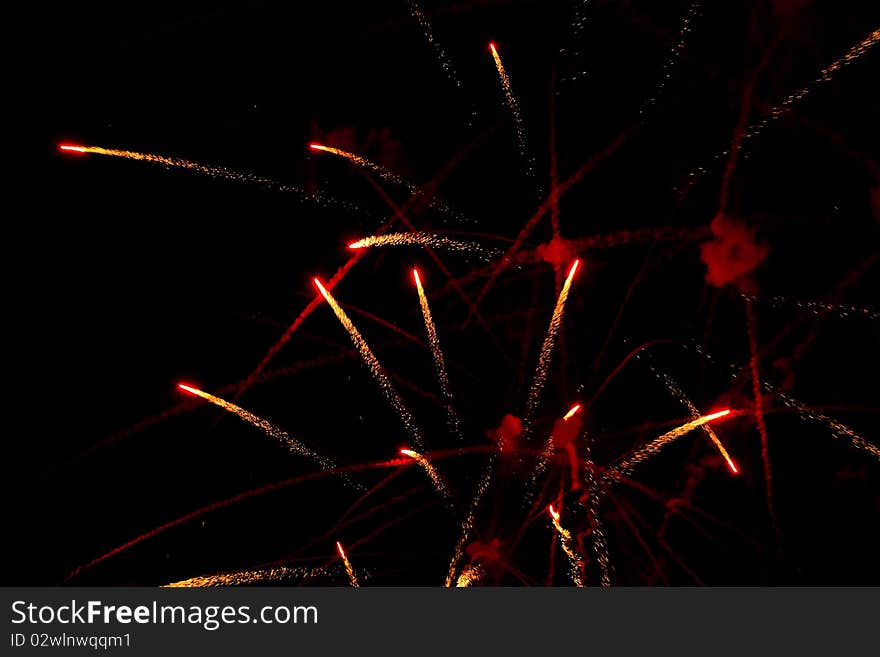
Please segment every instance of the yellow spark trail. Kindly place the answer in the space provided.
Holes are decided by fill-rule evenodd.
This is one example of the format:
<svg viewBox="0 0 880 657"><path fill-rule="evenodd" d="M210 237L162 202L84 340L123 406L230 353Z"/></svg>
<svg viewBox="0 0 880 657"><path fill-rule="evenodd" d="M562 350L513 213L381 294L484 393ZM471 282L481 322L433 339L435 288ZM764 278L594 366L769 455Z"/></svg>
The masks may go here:
<svg viewBox="0 0 880 657"><path fill-rule="evenodd" d="M416 187L395 173L384 167L368 159L351 152L336 148L315 143L311 143L309 146L310 150L327 152L338 156L348 160L355 164L375 173L385 180L394 184L406 187L412 191L416 191Z"/></svg>
<svg viewBox="0 0 880 657"><path fill-rule="evenodd" d="M444 586L448 588L452 586L457 568L466 544L473 530L476 514L483 496L488 489L491 482L494 466L495 454L490 458L488 462L478 485L468 513L462 524L460 536L455 548L449 567L447 577Z"/></svg>
<svg viewBox="0 0 880 657"><path fill-rule="evenodd" d="M417 232L395 233L367 237L351 243L347 247L351 249L371 248L371 247L423 246L466 254L477 255L486 259L494 258L499 255L499 251L485 248L476 243L462 240L456 240L429 232L415 231Z"/></svg>
<svg viewBox="0 0 880 657"><path fill-rule="evenodd" d="M663 372L656 370L653 366L649 365L649 369L665 386L670 393L674 397L691 412L693 419L701 417L699 411L689 398L683 392L672 378ZM708 436L725 460L731 473L735 475L739 474L739 469L710 425L706 424L702 426L703 432Z"/></svg>
<svg viewBox="0 0 880 657"><path fill-rule="evenodd" d="M239 586L265 582L282 582L295 577L301 578L313 573L311 569L281 567L260 570L247 570L199 576L163 585L164 588L218 587L223 586Z"/></svg>
<svg viewBox="0 0 880 657"><path fill-rule="evenodd" d="M518 101L513 93L509 77L501 60L500 56L494 43L490 43L489 47L497 69L504 93L506 101L512 116L518 145L521 154L525 161L527 173L531 174L534 173L534 164L528 150L526 129L522 117Z"/></svg>
<svg viewBox="0 0 880 657"><path fill-rule="evenodd" d="M528 440L532 423L539 406L543 389L545 384L553 354L557 336L560 330L566 302L574 275L579 265L580 260L575 260L570 269L559 296L546 334L541 349L538 362L527 402L527 408L523 424L523 434Z"/></svg>
<svg viewBox="0 0 880 657"><path fill-rule="evenodd" d="M419 449L423 449L423 444L421 432L411 413L389 380L378 360L366 342L352 322L333 296L327 291L318 278L314 278L314 282L342 325L348 332L355 346L386 399L398 415L413 441Z"/></svg>
<svg viewBox="0 0 880 657"><path fill-rule="evenodd" d="M232 403L186 384L181 383L177 386L183 390L199 397L225 410L234 414L251 425L260 429L271 437L280 441L291 451L311 459L325 470L333 469L337 466L331 461L315 452L283 430L277 427L270 422Z"/></svg>
<svg viewBox="0 0 880 657"><path fill-rule="evenodd" d="M338 552L343 562L352 587L359 587L359 584L356 575L350 562L340 542L337 541L336 544Z"/></svg>
<svg viewBox="0 0 880 657"><path fill-rule="evenodd" d="M181 158L133 151L102 148L104 147L61 144L58 149L65 152L84 154L94 154L115 157L161 165L167 167L180 168L215 178L238 182L254 184L284 192L292 192L320 204L327 204L343 206L353 211L360 211L354 204L325 196L321 194L310 194L301 188L294 185L284 184L263 176L245 172L240 172L220 166L207 165Z"/></svg>
<svg viewBox="0 0 880 657"><path fill-rule="evenodd" d="M472 586L482 580L485 575L485 571L478 565L466 567L459 576L456 582L456 587L461 588Z"/></svg>
<svg viewBox="0 0 880 657"><path fill-rule="evenodd" d="M659 436L646 445L636 450L633 454L610 469L611 473L625 476L632 473L635 467L661 451L667 445L693 430L719 418L730 415L730 408L697 418Z"/></svg>
<svg viewBox="0 0 880 657"><path fill-rule="evenodd" d="M440 495L447 499L452 498L448 487L431 462L421 454L412 450L404 448L399 450L401 454L415 460L426 472Z"/></svg>
<svg viewBox="0 0 880 657"><path fill-rule="evenodd" d="M553 525L559 535L562 548L569 560L570 570L570 575L574 584L578 587L584 587L584 585L581 573L582 569L582 561L574 549L572 536L570 532L560 524L560 513L554 509L553 505L549 505L548 510Z"/></svg>
<svg viewBox="0 0 880 657"><path fill-rule="evenodd" d="M432 354L436 372L444 402L447 418L447 423L452 434L461 440L460 422L455 408L448 376L442 351L426 295L423 288L418 270L413 268L413 277L416 285L429 344Z"/></svg>

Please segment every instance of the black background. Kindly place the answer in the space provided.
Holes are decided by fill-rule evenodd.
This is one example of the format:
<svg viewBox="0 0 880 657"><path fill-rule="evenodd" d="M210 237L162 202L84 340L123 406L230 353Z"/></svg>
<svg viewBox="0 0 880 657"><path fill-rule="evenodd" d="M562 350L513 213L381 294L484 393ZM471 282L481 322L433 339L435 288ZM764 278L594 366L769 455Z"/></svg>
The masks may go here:
<svg viewBox="0 0 880 657"><path fill-rule="evenodd" d="M560 225L566 238L661 226L705 227L716 213L722 164L712 156L728 146L741 106L742 86L780 29L783 37L755 91L753 121L880 25L878 10L863 2L780 2L704 6L656 104L639 113L658 88L686 3L591 2L582 38L572 38L572 2L426 2L436 35L455 63L461 89L449 83L404 1L368 3L189 2L48 7L40 18L40 137L36 213L25 218L27 262L11 286L28 299L23 346L28 399L9 413L25 425L11 429L10 557L3 583L53 584L77 566L168 520L239 492L311 469L248 426L203 407L83 455L93 444L182 400L174 385L183 379L210 391L244 378L313 296L312 275L329 278L346 257L345 243L374 231L389 212L368 182L344 161L308 153L306 144L352 130L355 149L422 184L476 139L439 191L474 221L457 225L424 211L411 216L420 228L471 230L514 237L548 188L550 107L554 99L560 173L565 177L629 126L640 125L622 146L562 200ZM863 584L880 582L878 465L870 457L788 412L767 414L783 550L776 551L764 501L758 433L749 415L717 426L745 473L731 480L701 436L690 436L639 474L636 479L672 498L681 494L692 463L702 463L695 504L736 529L707 522L702 532L673 520L666 549L655 540L663 507L628 489L620 494L645 521L637 537L616 505L604 509L618 583ZM753 277L760 296L823 300L877 247L877 53L872 51L825 82L749 145L733 176L729 211L755 226L772 251ZM79 576L77 583L152 584L271 562L322 564L333 558L335 540L351 543L397 520L351 555L379 583L440 584L459 529L416 469L399 476L371 505L411 490L408 498L339 533L332 526L356 496L330 480L259 497L163 533ZM744 305L733 287L708 287L695 242L630 245L587 252L566 314L566 363L556 362L543 411L546 423L588 395L633 346L653 338L705 342L720 362L747 363ZM481 308L496 339L475 324L460 330L468 311L454 292L431 298L470 445L488 445L484 433L508 412L522 415L527 385L554 300L552 268L533 266L506 274ZM241 402L346 464L390 458L407 439L363 367L350 357L255 387ZM772 365L815 330L818 338L793 368L791 395L829 411L877 445L877 322L860 316L817 318L801 310L758 303L759 343L764 344L792 320L801 323L762 363L771 383L784 378ZM628 366L585 419L601 464L657 434L637 427L686 415L640 362ZM422 337L421 319L408 271L418 263L430 292L444 277L421 250L370 253L337 290L338 297ZM171 155L256 173L356 202L360 213L303 202L293 194L115 158L58 154L56 145L65 141ZM679 346L658 346L653 361L674 376L700 409L749 406L751 383ZM389 371L436 396L429 353L366 318L352 315ZM272 368L351 350L346 335L323 305L272 364ZM525 177L487 41L497 42L526 122L538 176ZM543 519L508 558L535 583L546 582L549 534ZM479 526L483 536L507 539L522 520L518 501L493 494ZM435 447L448 447L441 408L411 388L400 387ZM483 465L479 454L442 463L465 494ZM844 303L876 306L876 265L845 292ZM597 365L616 312L646 257L658 259L641 280ZM684 198L678 194L700 164L710 169ZM475 265L458 256L442 256L457 276ZM546 219L528 242L532 247L550 237Z"/></svg>

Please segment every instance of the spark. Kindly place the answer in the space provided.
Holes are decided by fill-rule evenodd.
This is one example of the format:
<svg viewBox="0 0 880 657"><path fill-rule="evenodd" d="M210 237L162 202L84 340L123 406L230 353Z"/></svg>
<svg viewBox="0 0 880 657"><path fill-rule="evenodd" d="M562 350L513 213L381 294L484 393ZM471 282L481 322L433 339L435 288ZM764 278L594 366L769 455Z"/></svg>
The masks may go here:
<svg viewBox="0 0 880 657"><path fill-rule="evenodd" d="M699 411L689 398L685 394L672 378L665 373L657 370L650 363L648 366L650 370L665 386L670 393L683 405L689 410L695 420L700 415ZM731 473L735 475L740 473L738 467L710 425L706 424L701 427L703 431L712 442L726 462Z"/></svg>
<svg viewBox="0 0 880 657"><path fill-rule="evenodd" d="M448 500L451 497L450 492L444 481L435 468L426 457L419 453L409 449L403 448L398 451L403 455L416 461L426 472L440 495Z"/></svg>
<svg viewBox="0 0 880 657"><path fill-rule="evenodd" d="M318 454L283 430L266 420L230 402L191 386L180 382L178 388L203 399L227 411L232 413L253 426L262 430L269 436L281 442L291 451L308 458L316 463L324 470L330 470L337 467L332 461Z"/></svg>
<svg viewBox="0 0 880 657"><path fill-rule="evenodd" d="M225 167L204 164L181 158L148 153L99 147L68 144L61 144L57 147L60 151L84 154L94 154L115 157L161 165L170 168L180 168L218 179L254 184L278 191L294 193L301 197L321 205L333 205L343 207L352 212L363 212L355 204L329 197L320 193L309 193L297 186L278 182L270 178L247 172L236 171Z"/></svg>
<svg viewBox="0 0 880 657"><path fill-rule="evenodd" d="M560 330L566 302L575 273L579 266L579 260L575 260L572 264L559 296L539 354L539 358L528 399L523 432L528 439L530 429L539 405L543 389L546 381L558 334Z"/></svg>
<svg viewBox="0 0 880 657"><path fill-rule="evenodd" d="M498 250L488 249L474 242L453 239L437 234L420 231L403 233L392 233L367 237L348 244L348 248L353 250L376 247L422 246L465 254L476 255L488 260L499 255Z"/></svg>
<svg viewBox="0 0 880 657"><path fill-rule="evenodd" d="M348 160L355 164L375 173L385 180L394 184L403 186L408 188L412 191L416 191L415 186L405 180L395 173L384 167L368 159L351 152L336 148L312 142L309 146L310 150L326 152L333 154Z"/></svg>
<svg viewBox="0 0 880 657"><path fill-rule="evenodd" d="M314 278L314 282L318 289L350 336L355 347L362 358L387 401L397 413L415 444L421 449L422 445L421 432L411 413L391 383L378 360L365 340L336 300L323 285L318 278Z"/></svg>
<svg viewBox="0 0 880 657"><path fill-rule="evenodd" d="M621 475L630 475L635 467L661 451L664 447L687 433L712 421L731 414L731 409L725 409L720 411L699 417L675 428L668 432L663 434L637 450L630 456L619 463L610 470L614 473Z"/></svg>
<svg viewBox="0 0 880 657"><path fill-rule="evenodd" d="M581 559L574 549L572 536L569 530L563 527L560 522L560 514L551 503L548 507L548 509L552 524L559 535L562 548L569 560L570 570L570 575L574 584L578 587L584 587L584 585L581 573L583 564Z"/></svg>
<svg viewBox="0 0 880 657"><path fill-rule="evenodd" d="M356 575L350 562L340 542L338 540L336 543L338 553L344 564L350 583L352 587L359 587L359 584Z"/></svg>
<svg viewBox="0 0 880 657"><path fill-rule="evenodd" d="M581 403L577 403L572 406L568 412L561 418L566 421L578 413L581 409Z"/></svg>
<svg viewBox="0 0 880 657"><path fill-rule="evenodd" d="M165 584L162 588L184 588L205 587L238 586L269 582L283 582L296 577L303 578L313 573L311 569L300 568L277 567L259 570L246 570L193 577L188 579Z"/></svg>
<svg viewBox="0 0 880 657"><path fill-rule="evenodd" d="M513 119L518 148L525 162L526 172L530 175L534 173L534 162L530 156L527 141L527 135L518 101L513 93L509 77L502 62L494 42L490 42L489 47L497 69L507 104Z"/></svg>
<svg viewBox="0 0 880 657"><path fill-rule="evenodd" d="M476 490L468 512L462 524L459 539L453 552L444 586L448 588L452 586L457 568L466 544L473 530L476 514L483 497L491 484L494 467L495 456L493 455L488 461Z"/></svg>
<svg viewBox="0 0 880 657"><path fill-rule="evenodd" d="M426 295L423 288L418 269L413 268L413 277L417 290L429 344L431 350L437 376L440 386L446 412L448 425L452 434L462 440L459 417L456 413L444 357Z"/></svg>
<svg viewBox="0 0 880 657"><path fill-rule="evenodd" d="M482 580L485 575L485 571L478 565L471 565L464 569L457 579L456 584L456 588L463 588L471 586Z"/></svg>

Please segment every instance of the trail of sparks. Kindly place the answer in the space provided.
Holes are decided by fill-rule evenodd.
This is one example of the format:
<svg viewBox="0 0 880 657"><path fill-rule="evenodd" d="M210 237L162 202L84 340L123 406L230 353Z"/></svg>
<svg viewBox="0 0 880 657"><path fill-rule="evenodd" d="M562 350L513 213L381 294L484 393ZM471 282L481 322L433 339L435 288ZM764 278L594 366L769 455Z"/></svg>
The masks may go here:
<svg viewBox="0 0 880 657"><path fill-rule="evenodd" d="M315 452L283 430L277 427L270 422L236 405L221 398L185 384L180 383L177 388L197 396L237 416L253 426L262 430L269 436L281 442L291 451L301 455L315 462L324 470L330 470L336 467L333 462Z"/></svg>
<svg viewBox="0 0 880 657"><path fill-rule="evenodd" d="M413 441L419 449L423 449L423 443L420 430L411 413L389 380L378 360L362 336L333 296L328 292L319 279L315 277L314 282L322 295L334 312L340 322L348 332L354 344L386 399L399 416Z"/></svg>
<svg viewBox="0 0 880 657"><path fill-rule="evenodd" d="M419 453L409 449L404 448L399 450L401 454L416 461L426 472L440 495L448 500L452 498L448 487L433 465L426 457Z"/></svg>
<svg viewBox="0 0 880 657"><path fill-rule="evenodd" d="M780 295L763 298L747 294L740 295L746 300L753 303L762 302L768 304L775 309L792 306L821 317L831 313L843 318L862 316L872 320L880 319L880 312L869 307L846 304L840 304L817 301L805 301Z"/></svg>
<svg viewBox="0 0 880 657"><path fill-rule="evenodd" d="M812 410L804 404L782 392L778 392L777 396L787 407L796 409L803 419L825 425L835 437L849 441L856 447L870 454L880 461L880 447L871 443L851 429L834 419L821 413ZM765 382L764 386L767 391L772 391L772 387Z"/></svg>
<svg viewBox="0 0 880 657"><path fill-rule="evenodd" d="M199 576L163 585L162 588L179 588L241 586L267 582L284 582L294 578L303 578L313 573L312 569L281 567L276 567L259 570L246 570L210 575Z"/></svg>
<svg viewBox="0 0 880 657"><path fill-rule="evenodd" d="M716 419L730 415L731 409L727 409L697 418L661 435L642 447L610 469L613 474L627 476L631 474L637 466L658 453L666 446L680 437L701 426Z"/></svg>
<svg viewBox="0 0 880 657"><path fill-rule="evenodd" d="M548 510L552 524L559 535L561 545L569 561L571 579L577 587L585 587L581 573L583 564L581 559L574 549L572 536L569 530L563 527L560 522L560 513L554 509L553 505L549 505Z"/></svg>
<svg viewBox="0 0 880 657"><path fill-rule="evenodd" d="M346 570L351 586L357 588L359 585L355 572L340 542L336 541L337 550L342 560Z"/></svg>
<svg viewBox="0 0 880 657"><path fill-rule="evenodd" d="M348 244L348 248L353 250L376 247L421 246L471 255L477 255L487 260L499 255L498 250L488 249L474 242L453 239L437 234L419 231L400 233L392 233L367 237Z"/></svg>
<svg viewBox="0 0 880 657"><path fill-rule="evenodd" d="M422 8L420 3L416 0L408 0L411 15L419 24L423 32L425 38L432 50L441 68L449 81L460 91L462 92L463 86L449 55L436 38L434 33L433 26ZM470 112L470 116L471 122L475 121L477 117L475 108L471 105Z"/></svg>
<svg viewBox="0 0 880 657"><path fill-rule="evenodd" d="M572 264L559 296L541 348L538 362L527 402L527 408L523 425L523 434L528 440L532 422L538 409L552 358L557 336L560 330L566 302L574 276L579 266L579 260L575 260Z"/></svg>
<svg viewBox="0 0 880 657"><path fill-rule="evenodd" d="M649 364L648 366L650 370L664 385L670 393L675 398L690 411L694 419L698 418L700 414L697 408L670 376L663 372L659 371ZM701 427L702 431L706 434L715 446L727 464L729 471L735 475L739 474L738 467L718 437L714 430L708 423Z"/></svg>
<svg viewBox="0 0 880 657"><path fill-rule="evenodd" d="M418 270L413 268L413 277L417 290L429 344L431 350L437 376L440 386L446 412L447 422L451 433L459 439L463 439L460 427L460 421L454 405L448 374L446 368L445 361L426 295L423 288Z"/></svg>
<svg viewBox="0 0 880 657"><path fill-rule="evenodd" d="M513 93L509 77L504 67L494 42L489 44L489 47L497 69L507 104L513 118L514 126L518 147L525 163L526 172L531 176L534 172L534 163L532 158L529 153L527 138L527 134L518 101Z"/></svg>
<svg viewBox="0 0 880 657"><path fill-rule="evenodd" d="M591 526L591 536L593 540L593 550L600 568L600 582L603 589L611 586L613 568L611 562L603 524L599 514L599 507L602 497L592 458L592 440L588 435L585 448L585 467L587 475L586 479L588 496L586 506L588 519Z"/></svg>
<svg viewBox="0 0 880 657"><path fill-rule="evenodd" d="M780 535L774 504L771 466L769 452L769 440L763 408L763 398L759 368L759 350L757 342L757 331L755 314L752 302L745 300L745 306L750 357L749 361L752 378L752 389L754 401L754 415L761 442L761 452L764 474L768 514L778 539Z"/></svg>
<svg viewBox="0 0 880 657"><path fill-rule="evenodd" d="M590 0L576 0L573 19L571 24L570 41L573 45L570 49L560 48L559 55L569 55L573 66L578 67L583 54L580 45L584 37L587 21L587 14L586 10ZM561 83L575 83L587 75L585 70L578 70L563 77ZM556 92L557 96L561 90Z"/></svg>
<svg viewBox="0 0 880 657"><path fill-rule="evenodd" d="M238 182L254 184L283 192L291 192L318 204L340 206L357 213L364 212L354 204L320 194L312 194L295 185L285 184L260 175L232 170L221 166L208 165L181 158L125 150L111 149L95 146L87 146L67 144L59 144L58 149L64 152L84 154L95 154L151 163L169 167L185 169L214 178Z"/></svg>
<svg viewBox="0 0 880 657"><path fill-rule="evenodd" d="M664 62L661 79L653 95L645 102L640 110L640 114L644 114L648 108L654 105L662 94L667 83L671 79L673 69L681 57L687 44L687 39L692 29L694 20L699 16L700 8L700 0L694 0L689 6L683 18L677 38Z"/></svg>
<svg viewBox="0 0 880 657"><path fill-rule="evenodd" d="M456 588L462 588L469 587L480 582L485 576L485 571L478 565L471 565L464 569L456 581Z"/></svg>
<svg viewBox="0 0 880 657"><path fill-rule="evenodd" d="M470 507L462 525L459 539L453 552L444 586L450 588L455 580L455 576L464 548L472 533L477 511L484 495L490 485L494 468L495 455L489 459L479 482Z"/></svg>

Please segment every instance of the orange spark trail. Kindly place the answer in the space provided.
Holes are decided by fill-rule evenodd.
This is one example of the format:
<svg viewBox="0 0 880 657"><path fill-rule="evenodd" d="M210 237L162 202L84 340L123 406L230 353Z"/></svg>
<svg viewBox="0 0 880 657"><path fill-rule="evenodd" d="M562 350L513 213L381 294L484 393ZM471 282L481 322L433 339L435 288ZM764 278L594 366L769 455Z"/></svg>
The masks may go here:
<svg viewBox="0 0 880 657"><path fill-rule="evenodd" d="M421 432L412 415L389 380L378 360L362 336L333 296L327 290L317 277L314 282L322 295L334 312L342 325L348 332L354 344L386 399L399 416L404 426L419 449L423 449Z"/></svg>
<svg viewBox="0 0 880 657"><path fill-rule="evenodd" d="M473 530L476 514L483 497L490 485L494 468L495 455L493 455L488 461L473 498L469 511L462 524L460 536L453 553L444 586L448 588L452 586L461 556Z"/></svg>
<svg viewBox="0 0 880 657"><path fill-rule="evenodd" d="M246 570L193 577L188 579L165 584L161 588L182 588L205 587L236 586L250 585L255 583L272 582L285 582L293 578L303 578L313 573L312 569L302 568L277 567L259 570Z"/></svg>
<svg viewBox="0 0 880 657"><path fill-rule="evenodd" d="M565 529L560 523L560 513L554 509L553 505L549 505L548 510L553 525L559 535L562 548L569 560L570 570L570 575L574 583L578 587L585 587L581 575L582 569L582 561L574 549L572 536L569 530Z"/></svg>
<svg viewBox="0 0 880 657"><path fill-rule="evenodd" d="M488 249L474 242L453 239L432 233L420 231L402 233L392 233L367 237L348 244L348 248L352 250L375 247L400 246L408 246L415 245L467 254L478 255L486 259L495 257L500 253L496 250Z"/></svg>
<svg viewBox="0 0 880 657"><path fill-rule="evenodd" d="M662 448L689 432L714 420L731 414L730 408L697 418L661 435L642 447L610 469L612 473L626 476L632 473L635 467L660 452Z"/></svg>
<svg viewBox="0 0 880 657"><path fill-rule="evenodd" d="M485 572L478 564L466 567L459 576L456 582L456 587L461 588L469 587L483 579Z"/></svg>
<svg viewBox="0 0 880 657"><path fill-rule="evenodd" d="M674 380L666 374L657 370L649 363L649 368L654 375L663 383L671 394L691 412L693 418L698 418L700 414L699 411L691 401L678 386ZM703 432L708 436L725 460L731 473L735 475L739 474L738 467L727 451L715 432L710 425L707 424L702 427Z"/></svg>
<svg viewBox="0 0 880 657"><path fill-rule="evenodd" d="M370 160L351 152L336 148L316 143L310 143L309 148L314 151L328 152L348 160L355 164L375 173L385 180L394 184L406 187L412 191L416 190L416 187L388 169Z"/></svg>
<svg viewBox="0 0 880 657"><path fill-rule="evenodd" d="M181 158L124 150L111 149L95 146L86 146L67 144L61 144L57 147L62 151L84 154L95 154L151 163L168 167L181 168L215 178L239 182L255 184L284 192L292 192L320 204L327 204L343 206L352 211L360 211L355 205L348 202L330 198L320 194L311 194L294 185L284 184L263 176L250 173L236 171L220 166L207 165Z"/></svg>
<svg viewBox="0 0 880 657"><path fill-rule="evenodd" d="M436 469L427 458L417 452L404 448L399 450L401 454L415 460L426 472L440 495L448 500L451 496L450 491Z"/></svg>
<svg viewBox="0 0 880 657"><path fill-rule="evenodd" d="M521 155L524 159L527 173L531 175L534 173L534 164L529 154L526 132L518 101L513 93L509 77L504 67L495 45L493 41L489 47L499 75L506 101L512 116L519 150Z"/></svg>
<svg viewBox="0 0 880 657"><path fill-rule="evenodd" d="M343 562L352 587L359 587L359 584L352 566L340 542L337 541L336 544L338 552Z"/></svg>
<svg viewBox="0 0 880 657"><path fill-rule="evenodd" d="M436 372L444 402L447 418L447 422L451 433L461 440L462 436L460 428L460 422L456 412L442 350L439 341L435 324L433 320L427 298L423 288L418 270L413 268L413 277L416 285L429 344L433 358Z"/></svg>
<svg viewBox="0 0 880 657"><path fill-rule="evenodd" d="M552 358L557 336L560 330L566 302L575 272L578 268L580 261L576 259L572 264L559 296L546 334L541 349L532 385L529 393L526 412L523 424L523 434L528 440L532 422L537 412L548 373L550 363Z"/></svg>
<svg viewBox="0 0 880 657"><path fill-rule="evenodd" d="M323 470L329 470L337 467L334 463L318 454L291 436L286 432L264 419L259 417L240 407L196 388L180 383L178 388L203 399L237 416L252 425L264 431L267 435L280 441L287 446L289 450L306 457L317 463Z"/></svg>
<svg viewBox="0 0 880 657"><path fill-rule="evenodd" d="M577 403L563 416L562 420L568 420L579 412L581 408L581 404Z"/></svg>

